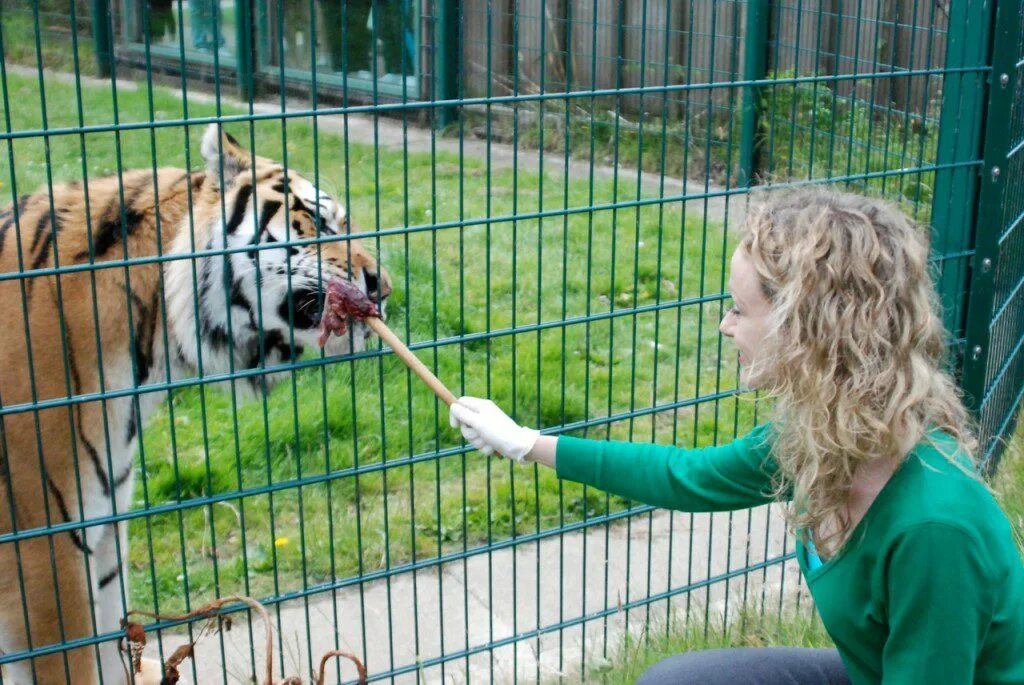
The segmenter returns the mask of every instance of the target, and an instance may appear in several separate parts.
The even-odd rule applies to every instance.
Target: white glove
[[[459,398],[456,403],[450,406],[450,423],[453,428],[460,428],[465,440],[486,455],[497,453],[521,463],[526,455],[531,451],[540,435],[539,431],[518,425],[491,401],[468,396]]]

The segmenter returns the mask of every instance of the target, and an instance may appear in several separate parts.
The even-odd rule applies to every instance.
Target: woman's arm
[[[768,425],[757,427],[748,435],[725,445],[691,450],[669,446],[548,436],[516,424],[492,402],[475,398],[462,398],[450,408],[452,425],[461,429],[465,439],[486,454],[499,453],[519,461],[525,459],[555,468],[559,477],[587,484],[635,500],[662,507],[686,511],[719,511],[741,509],[773,501],[775,464],[771,457]]]
[[[979,651],[987,632],[997,597],[1003,586],[991,569],[989,558],[982,544],[964,530],[944,523],[921,523],[898,533],[892,546],[884,552],[889,561],[885,586],[889,634],[882,653],[882,684],[917,682],[969,683],[974,681]]]
[[[541,435],[538,438],[531,451],[525,455],[525,459],[552,468],[556,468],[556,449],[558,437]]]
[[[560,437],[555,444],[557,474],[561,478],[583,483],[634,500],[665,508],[691,512],[737,510],[767,503],[775,500],[773,478],[777,468],[770,456],[769,425],[756,427],[750,434],[723,445],[689,449],[661,445]]]

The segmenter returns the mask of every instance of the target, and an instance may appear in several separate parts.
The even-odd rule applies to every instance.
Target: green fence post
[[[459,15],[458,0],[437,0],[437,14],[435,29],[434,100],[453,100],[459,97],[459,68],[461,49],[459,42]],[[457,106],[446,106],[439,108],[434,119],[436,128],[444,127],[458,118]]]
[[[1021,0],[1004,0],[996,4],[996,16],[992,44],[991,70],[987,84],[988,92],[980,186],[978,193],[977,215],[966,319],[966,341],[961,382],[968,408],[981,420],[983,442],[995,436],[992,423],[1005,423],[1003,416],[989,417],[992,411],[1012,411],[1013,407],[986,407],[986,399],[994,382],[990,377],[990,344],[994,317],[995,277],[999,269],[1001,239],[1008,220],[1005,211],[1008,180],[1018,188],[1022,186],[1019,178],[1008,179],[1008,170],[1015,126],[1011,114],[1017,82]],[[994,470],[1001,450],[996,449],[985,465]],[[994,369],[1000,367],[1006,360],[996,357]],[[990,446],[982,442],[982,454],[988,455]],[[1014,208],[1020,203],[1010,202]]]
[[[982,117],[985,91],[985,73],[972,71],[944,75],[936,162],[938,166],[962,163],[978,159],[981,146]],[[978,175],[977,167],[963,165],[938,170],[935,174],[932,214],[933,237],[932,256],[957,255],[967,252],[972,243]],[[945,65],[947,69],[987,66],[989,54],[988,44],[992,15],[985,0],[970,0],[950,4]],[[966,269],[962,267],[964,258],[942,262],[942,272],[937,276],[936,285],[941,299],[944,325],[958,342],[963,337],[965,320]],[[960,368],[963,359],[953,359],[953,369]]]
[[[744,50],[743,81],[763,80],[766,76],[770,11],[768,0],[750,0],[746,5],[746,25]],[[749,186],[754,181],[756,172],[759,167],[757,136],[762,107],[760,97],[760,88],[753,86],[746,86],[743,93],[738,186]]]
[[[112,37],[110,29],[110,0],[91,0],[92,29],[95,55],[97,70],[100,76],[105,77],[111,73],[111,63],[113,54],[112,43]]]
[[[235,0],[235,19],[237,54],[237,86],[239,99],[250,101],[254,97],[253,78],[253,48],[254,44],[253,37],[255,29],[251,0]]]

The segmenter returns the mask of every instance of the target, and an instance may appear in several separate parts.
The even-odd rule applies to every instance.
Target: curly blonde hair
[[[791,527],[802,535],[814,530],[816,547],[829,556],[840,549],[853,530],[846,508],[857,466],[882,458],[901,460],[900,447],[908,435],[923,436],[934,427],[955,438],[961,452],[945,456],[969,472],[977,451],[976,429],[963,404],[956,383],[944,369],[946,346],[937,297],[929,271],[927,233],[897,208],[881,200],[817,187],[757,193],[752,197],[739,245],[751,262],[771,307],[765,353],[750,372],[763,392],[773,400],[774,454],[779,466],[778,493],[793,494],[785,515]],[[830,533],[820,537],[825,522]]]

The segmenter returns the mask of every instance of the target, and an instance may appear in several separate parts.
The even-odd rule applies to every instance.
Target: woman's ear
[[[220,124],[209,124],[202,138],[200,149],[211,177],[219,179],[221,188],[229,186],[240,173],[250,168],[250,157],[248,152],[240,146],[237,140],[221,128]]]

